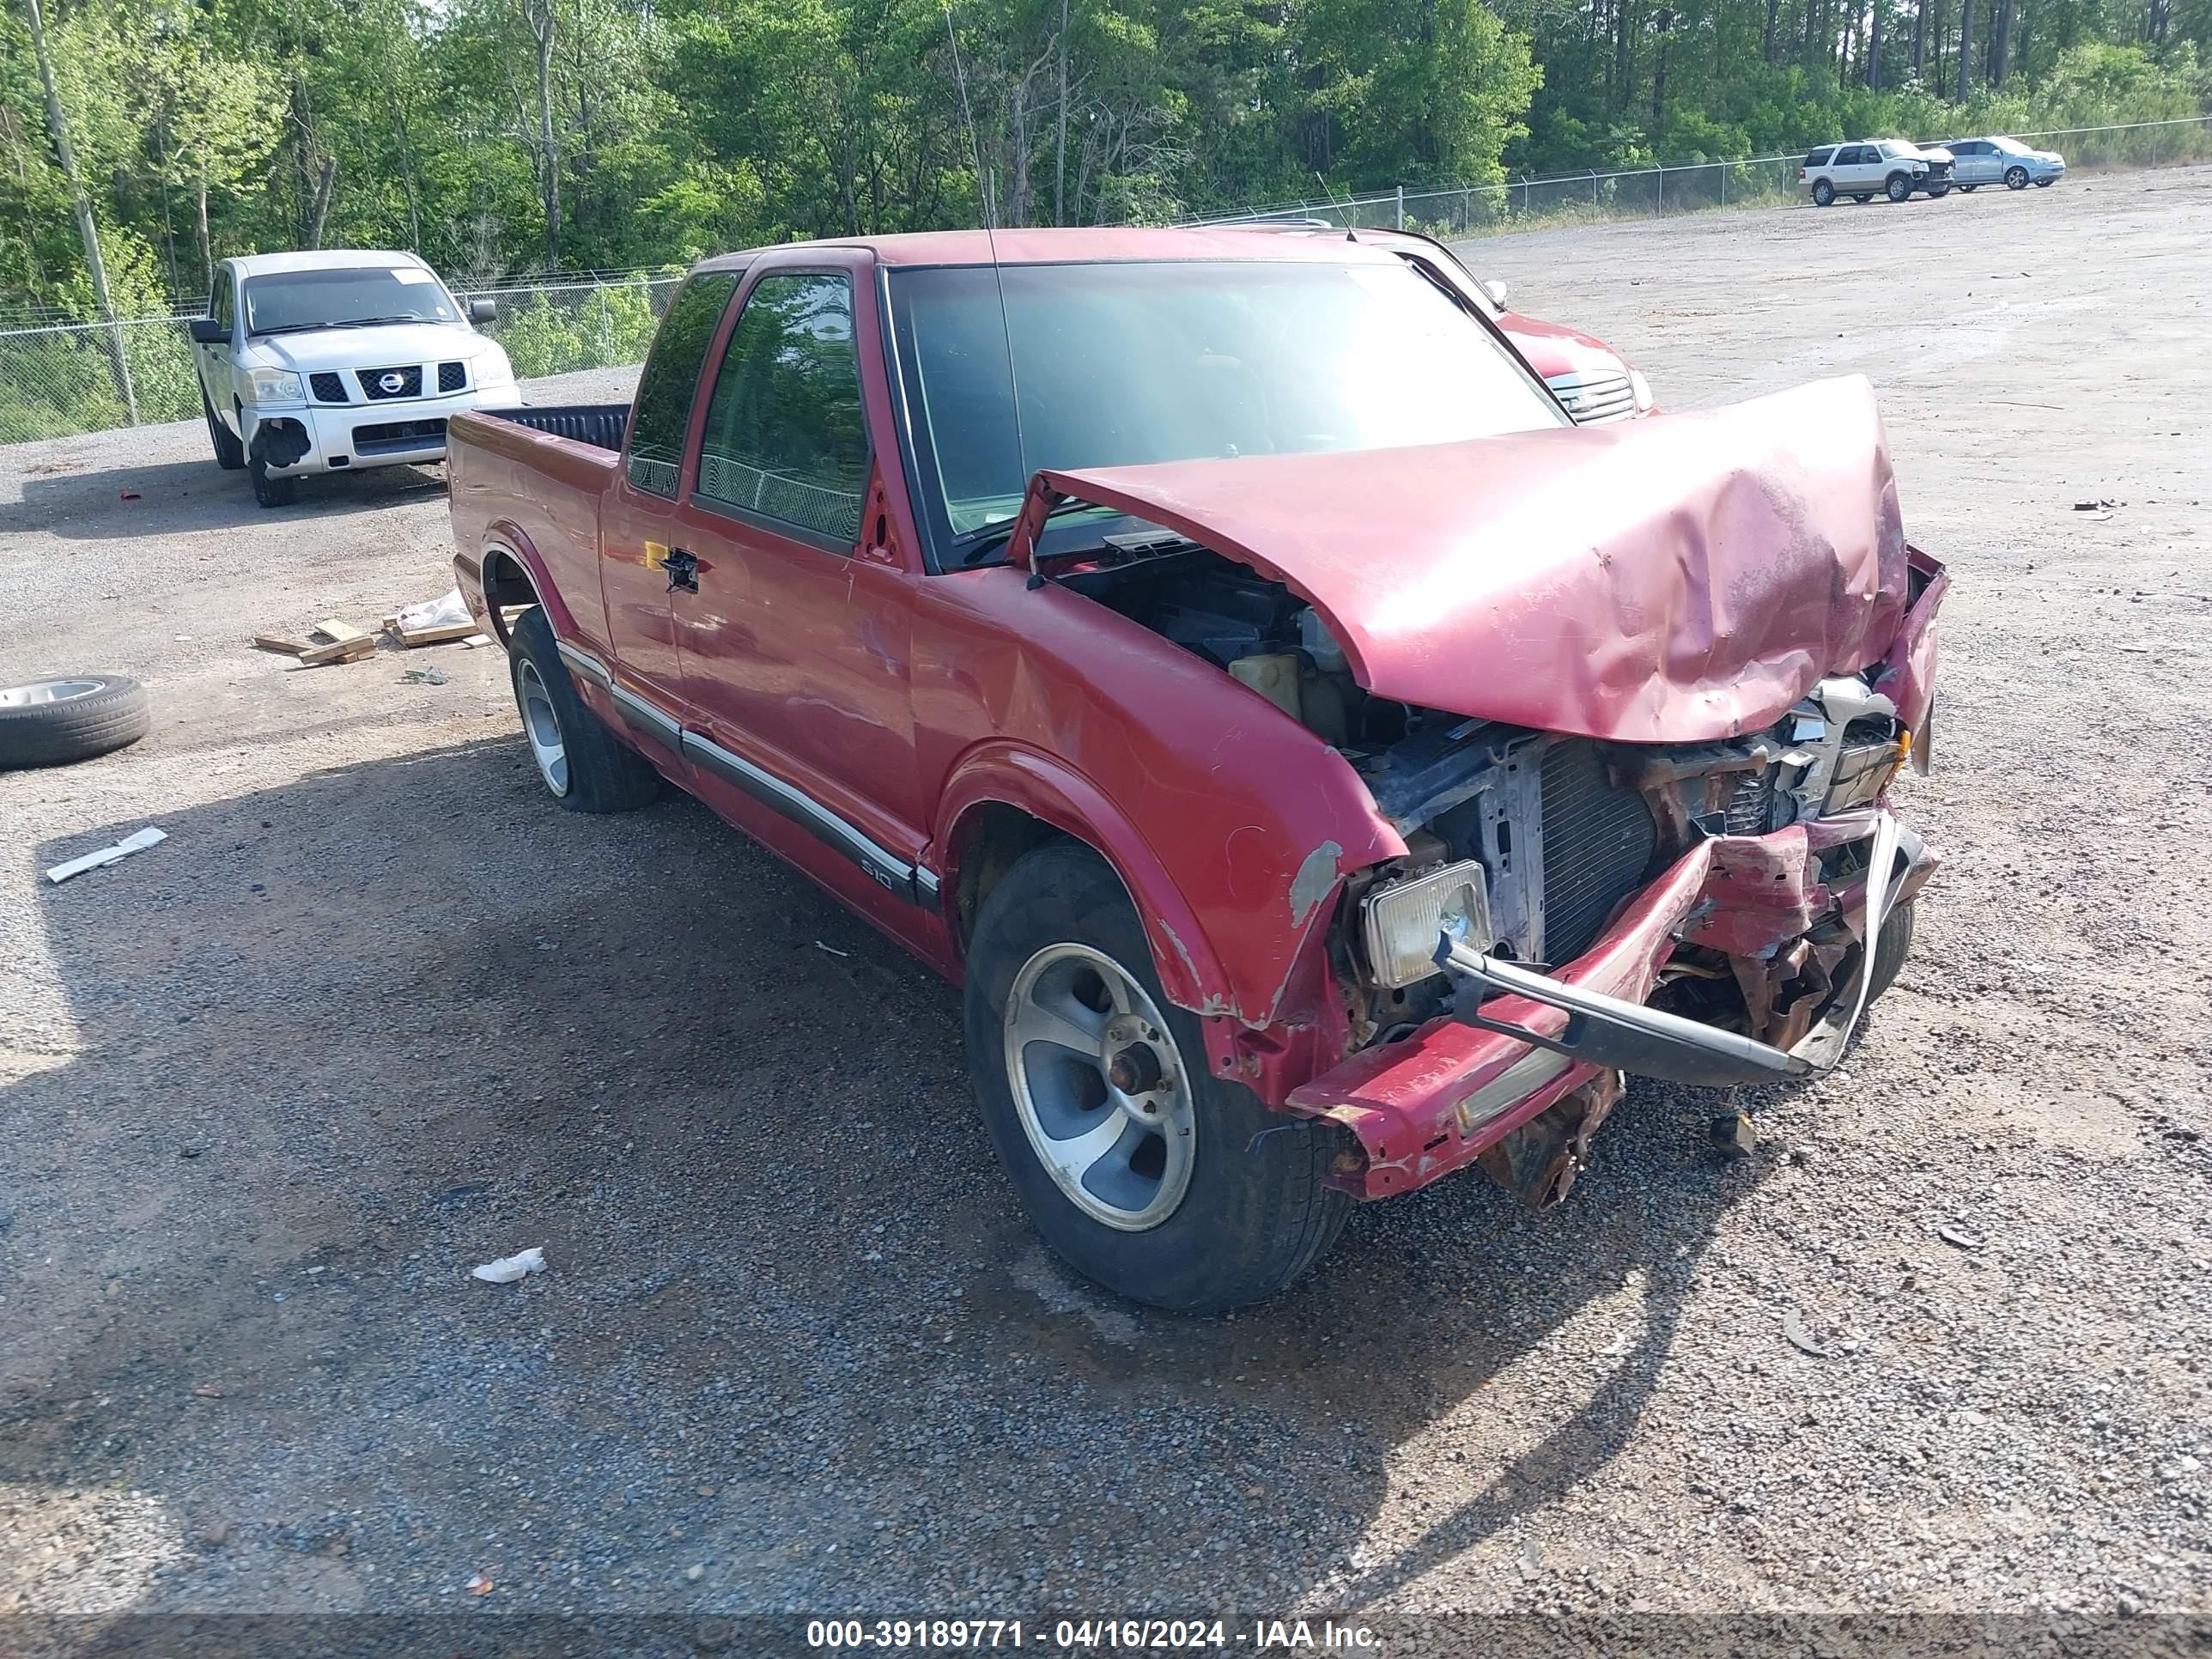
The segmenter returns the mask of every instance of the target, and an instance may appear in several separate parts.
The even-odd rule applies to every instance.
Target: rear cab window
[[[625,466],[629,483],[642,491],[672,500],[677,494],[685,438],[707,353],[739,278],[736,272],[711,272],[689,279],[671,302],[640,378]]]
[[[1806,157],[1804,166],[1809,169],[1820,167],[1828,165],[1831,155],[1834,153],[1832,146],[1813,149]]]

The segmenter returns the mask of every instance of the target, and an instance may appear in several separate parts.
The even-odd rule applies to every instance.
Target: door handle
[[[665,565],[668,578],[667,591],[672,593],[680,590],[696,593],[698,590],[699,562],[696,555],[679,548],[671,548],[665,556]]]

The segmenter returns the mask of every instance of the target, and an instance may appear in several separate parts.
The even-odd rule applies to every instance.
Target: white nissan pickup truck
[[[473,326],[495,316],[491,301],[475,299],[465,309],[431,269],[412,253],[334,250],[239,257],[219,263],[206,316],[189,324],[210,436],[219,466],[249,470],[257,501],[264,507],[289,504],[303,474],[442,460],[449,416],[468,409],[512,410],[523,402],[507,353]]]

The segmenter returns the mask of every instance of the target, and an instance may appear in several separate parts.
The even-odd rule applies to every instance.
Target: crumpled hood
[[[325,329],[257,337],[248,343],[247,361],[254,365],[289,369],[304,374],[325,370],[417,365],[445,361],[473,361],[482,356],[500,351],[495,343],[466,327],[433,324],[395,324],[371,326]]]
[[[1013,544],[1024,562],[1048,490],[1109,506],[1166,526],[1279,580],[1314,605],[1342,647],[1358,683],[1377,696],[1459,714],[1611,740],[1679,743],[1713,740],[1771,726],[1821,678],[1877,662],[1897,634],[1907,597],[1906,544],[1873,389],[1854,376],[1822,382],[1717,410],[1395,450],[1238,459],[1039,474]]]

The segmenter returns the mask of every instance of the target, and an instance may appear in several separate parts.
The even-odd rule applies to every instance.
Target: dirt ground
[[[1762,1151],[1727,1164],[1707,1144],[1711,1094],[1638,1085],[1566,1206],[1534,1219],[1474,1176],[1360,1212],[1319,1272],[1276,1303],[1226,1321],[1181,1320],[1116,1304],[1067,1277],[1024,1226],[971,1106],[952,993],[690,801],[593,820],[541,799],[495,652],[448,648],[304,673],[246,647],[249,633],[380,617],[449,582],[440,476],[384,472],[307,485],[297,507],[264,514],[189,425],[0,449],[0,682],[102,667],[145,678],[158,704],[150,739],[100,763],[0,781],[0,1611],[629,1610],[976,1613],[1608,1609],[2200,1610],[2212,1605],[2212,1243],[2206,696],[2212,691],[2211,172],[2169,171],[1906,204],[1784,210],[1531,234],[1472,245],[1522,309],[1592,329],[1643,366],[1665,404],[1690,409],[1842,372],[1877,383],[1913,538],[1953,568],[1936,769],[1902,802],[1948,860],[1923,902],[1917,955],[1844,1074],[1755,1104]],[[149,823],[165,844],[58,888],[39,869]],[[471,1281],[471,1265],[538,1244],[550,1271],[508,1288]]]

